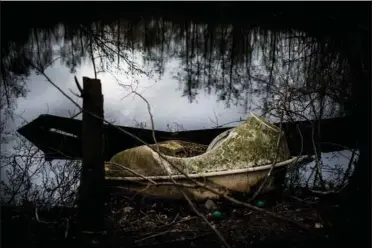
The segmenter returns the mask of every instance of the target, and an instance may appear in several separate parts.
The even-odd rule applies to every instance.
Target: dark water
[[[150,18],[142,17],[136,21],[123,19],[93,22],[88,25],[73,25],[63,24],[47,29],[32,29],[27,40],[23,45],[10,43],[2,61],[2,70],[4,82],[10,92],[8,97],[16,96],[28,91],[27,96],[33,103],[31,108],[45,111],[45,103],[49,104],[49,111],[53,111],[51,104],[56,103],[55,108],[70,108],[52,93],[56,91],[50,83],[46,83],[43,75],[37,76],[42,70],[66,92],[73,96],[68,88],[76,92],[72,75],[93,77],[97,77],[102,80],[107,114],[128,124],[129,115],[143,111],[136,117],[141,121],[146,121],[141,115],[146,115],[146,111],[139,110],[146,106],[136,107],[141,101],[126,101],[120,100],[133,88],[149,97],[155,107],[156,116],[164,114],[172,117],[161,116],[164,123],[158,127],[163,129],[165,122],[172,122],[176,113],[181,113],[187,118],[198,119],[202,116],[216,119],[215,115],[226,115],[217,112],[225,108],[236,113],[221,122],[227,122],[232,118],[245,117],[247,112],[254,111],[277,114],[273,107],[281,100],[281,93],[292,94],[290,101],[295,112],[297,103],[319,98],[326,103],[315,101],[328,107],[328,112],[320,113],[324,118],[343,114],[341,103],[347,102],[349,89],[346,66],[347,62],[342,56],[329,50],[329,44],[317,42],[316,38],[295,30],[279,31],[234,24],[216,23],[197,23],[190,21],[171,21],[160,18]],[[300,110],[309,116],[314,115],[309,107]],[[187,128],[204,128],[203,124],[194,125],[188,124]],[[122,112],[124,116],[115,116],[116,111]],[[209,111],[199,111],[207,107]]]
[[[105,117],[121,125],[151,126],[146,102],[132,91],[142,94],[150,102],[156,130],[169,130],[209,128],[227,123],[233,127],[252,112],[260,114],[273,121],[278,121],[280,114],[285,109],[285,121],[335,117],[349,114],[352,82],[350,78],[350,62],[343,52],[336,47],[340,44],[325,35],[314,32],[314,28],[298,28],[305,25],[294,22],[291,28],[287,21],[280,22],[273,18],[281,13],[271,9],[253,23],[227,15],[220,21],[207,15],[182,15],[131,13],[127,8],[126,15],[117,15],[121,11],[116,10],[115,18],[104,17],[81,21],[61,21],[57,24],[41,25],[22,30],[23,34],[12,35],[10,31],[3,40],[1,65],[2,81],[1,107],[5,128],[11,130],[22,125],[24,120],[31,121],[41,114],[48,113],[67,117],[77,112],[76,107],[51,84],[50,80],[81,105],[81,100],[72,93],[77,91],[74,80],[74,75],[81,81],[83,76],[99,78],[102,83],[105,106]],[[55,21],[50,14],[51,24]]]

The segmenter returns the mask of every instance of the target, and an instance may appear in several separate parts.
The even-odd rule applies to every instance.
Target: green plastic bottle
[[[262,207],[266,204],[262,201],[257,201],[256,205],[259,207]]]
[[[214,217],[218,218],[222,218],[222,213],[219,211],[214,211],[213,214]]]

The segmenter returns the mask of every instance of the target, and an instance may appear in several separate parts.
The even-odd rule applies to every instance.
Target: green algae
[[[289,150],[283,132],[281,132],[279,128],[258,117],[250,117],[245,123],[231,130],[227,138],[216,147],[204,154],[200,156],[182,160],[177,158],[171,158],[167,157],[170,161],[180,166],[188,173],[199,173],[204,172],[246,168],[273,163],[275,156],[278,150],[277,161],[283,161],[290,158]],[[281,141],[277,150],[277,145],[279,135],[282,135]]]
[[[158,154],[146,146],[135,147],[121,152],[112,157],[111,162],[118,163],[134,170],[144,175],[153,176],[167,175],[168,173],[179,174],[174,168],[172,164],[177,166],[187,173],[199,173],[215,171],[220,171],[253,167],[273,163],[277,153],[277,162],[289,159],[290,155],[286,140],[283,132],[276,126],[259,117],[252,116],[241,125],[231,129],[227,137],[223,140],[218,142],[211,150],[204,152],[206,147],[200,150],[197,156],[187,157],[176,157],[177,153],[188,148],[185,143],[197,145],[199,144],[179,141],[170,141],[159,143],[159,151],[166,159],[161,158]],[[129,176],[133,176],[133,174],[126,172],[115,173],[117,174]],[[280,142],[278,148],[278,143],[279,135],[282,135]],[[152,149],[157,149],[155,145],[151,145]],[[115,174],[111,168],[111,174]]]

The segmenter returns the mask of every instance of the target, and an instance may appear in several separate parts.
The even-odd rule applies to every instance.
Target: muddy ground
[[[223,247],[216,235],[206,223],[192,211],[189,205],[183,201],[173,202],[161,200],[137,198],[133,200],[123,195],[111,195],[106,204],[105,232],[98,234],[85,234],[83,246],[104,247],[199,247],[210,245],[217,247]],[[204,202],[196,204],[197,209],[220,231],[231,247],[302,247],[327,246],[331,240],[328,234],[332,229],[332,223],[325,219],[327,215],[323,205],[318,197],[284,196],[274,201],[263,196],[259,199],[264,203],[262,208],[309,226],[311,230],[306,231],[288,222],[274,218],[252,210],[221,201],[214,201],[221,216],[216,215],[215,210],[207,209]],[[1,224],[1,237],[2,247],[62,247],[82,245],[82,238],[76,230],[76,208],[57,208],[35,211],[34,207],[2,207]],[[333,204],[326,207],[338,207]]]

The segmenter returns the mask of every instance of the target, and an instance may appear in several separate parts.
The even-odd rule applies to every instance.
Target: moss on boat
[[[152,176],[167,175],[168,173],[179,174],[168,161],[182,169],[187,173],[197,173],[245,168],[263,165],[273,163],[278,150],[277,161],[283,161],[290,158],[290,154],[284,134],[278,127],[259,117],[253,116],[247,119],[243,124],[230,130],[229,134],[222,140],[218,142],[212,149],[206,152],[207,146],[181,141],[170,141],[159,143],[159,150],[164,156],[166,160],[162,158],[155,152],[146,146],[135,147],[121,152],[115,155],[110,161],[130,168],[146,176]],[[106,166],[106,176],[133,176],[133,174],[119,169],[114,171],[110,166]],[[281,141],[278,148],[277,144],[279,135],[282,135]],[[180,151],[184,151],[183,156],[180,156]],[[155,149],[156,145],[150,145]],[[197,152],[191,152],[194,148]]]
[[[167,175],[167,173],[162,166],[160,166],[161,161],[159,155],[146,146],[139,146],[122,151],[113,156],[111,160],[107,163],[105,165],[106,176],[115,177],[136,176],[127,171],[114,164],[118,164],[125,166],[143,175],[149,176],[160,175]],[[189,142],[178,140],[169,140],[171,141],[158,142],[159,152],[165,155],[174,157],[185,158],[195,156],[202,154],[207,150],[207,146],[205,145]],[[156,144],[151,144],[150,147],[157,150]],[[110,165],[110,162],[115,163]]]

